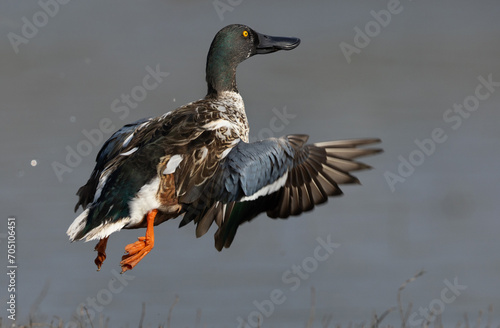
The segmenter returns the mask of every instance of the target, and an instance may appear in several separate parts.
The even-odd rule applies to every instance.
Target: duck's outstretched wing
[[[367,165],[356,161],[355,158],[378,153],[380,149],[358,147],[379,142],[379,139],[356,139],[306,144],[308,135],[290,135],[276,139],[269,139],[253,143],[241,142],[233,148],[222,162],[212,181],[201,190],[199,199],[188,207],[182,225],[194,219],[197,224],[197,236],[203,235],[215,220],[219,226],[214,239],[217,250],[230,246],[239,225],[254,218],[264,211],[270,218],[288,218],[313,209],[315,205],[326,202],[328,197],[342,194],[338,184],[360,183],[358,179],[349,172],[371,168]]]

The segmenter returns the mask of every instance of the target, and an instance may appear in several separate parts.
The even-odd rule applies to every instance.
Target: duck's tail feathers
[[[69,237],[70,241],[80,240],[84,237],[84,233],[83,232],[85,228],[87,223],[87,219],[89,212],[89,208],[88,208],[80,214],[73,222],[69,227],[66,233]]]

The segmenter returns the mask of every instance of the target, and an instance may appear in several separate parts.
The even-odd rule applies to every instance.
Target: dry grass
[[[333,316],[331,314],[323,316],[320,323],[320,327],[325,328],[394,328],[395,326],[389,325],[381,326],[383,320],[391,313],[398,310],[401,322],[400,328],[444,328],[440,315],[431,314],[427,321],[424,321],[420,327],[412,327],[408,325],[408,320],[412,312],[413,303],[409,302],[405,307],[401,299],[401,295],[407,285],[411,283],[424,274],[422,269],[412,277],[406,280],[399,288],[397,294],[397,307],[392,307],[383,312],[380,316],[374,313],[369,323],[365,322],[355,323],[350,322],[343,326],[339,324],[332,325]],[[7,323],[0,316],[0,328],[67,328],[63,320],[58,316],[53,316],[50,322],[38,322],[34,320],[39,306],[47,293],[49,286],[46,282],[41,292],[34,302],[30,310],[29,320],[28,324],[22,325]],[[109,324],[110,320],[101,315],[95,321],[91,320],[88,310],[82,306],[78,315],[75,315],[72,322],[76,323],[75,328],[110,328]],[[492,326],[493,312],[493,306],[490,305],[486,314],[486,323],[481,327],[484,315],[483,311],[479,311],[475,324],[470,322],[467,314],[464,314],[463,321],[459,320],[453,328],[500,328],[500,325],[496,326]],[[311,288],[311,295],[309,317],[305,324],[305,328],[312,328],[316,326],[316,293],[314,288]],[[169,309],[166,320],[163,324],[159,324],[157,328],[171,328],[171,321],[173,309],[180,299],[178,295],[175,295],[175,299]],[[146,316],[146,306],[143,302],[138,328],[144,328],[144,320]],[[201,309],[196,310],[195,328],[201,327]]]

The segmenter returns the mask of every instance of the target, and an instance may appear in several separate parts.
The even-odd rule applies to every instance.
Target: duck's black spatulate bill
[[[281,50],[291,50],[297,47],[300,43],[300,38],[290,37],[270,36],[258,33],[256,33],[258,37],[259,42],[256,48],[256,54],[266,54],[274,52]]]

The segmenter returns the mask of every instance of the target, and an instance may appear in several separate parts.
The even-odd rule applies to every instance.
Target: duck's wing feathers
[[[338,184],[360,183],[350,172],[370,168],[368,165],[355,161],[357,157],[369,155],[382,151],[374,148],[358,148],[361,146],[376,143],[379,139],[356,139],[307,144],[308,135],[290,135],[276,139],[269,139],[253,143],[240,143],[231,150],[220,166],[220,170],[214,176],[213,181],[205,186],[202,197],[187,210],[184,218],[198,223],[197,235],[201,235],[207,231],[213,221],[217,222],[219,228],[215,236],[216,247],[219,251],[224,247],[229,247],[239,225],[254,218],[264,211],[270,218],[288,218],[313,209],[315,205],[326,202],[328,197],[342,194]]]
[[[85,237],[89,240],[99,237],[105,237],[105,224],[117,222],[130,215],[129,201],[136,195],[141,188],[151,182],[156,174],[156,167],[164,151],[159,147],[152,147],[148,144],[159,137],[157,133],[162,130],[165,120],[160,118],[143,119],[130,124],[126,125],[116,132],[108,139],[99,152],[96,159],[96,165],[88,182],[78,190],[79,200],[76,206],[75,211],[80,204],[85,211],[78,216],[68,230],[71,240],[77,240]],[[122,221],[121,225],[116,225],[116,231],[127,222]],[[99,231],[93,230],[99,226],[103,226]]]
[[[75,207],[75,213],[80,205],[84,209],[100,197],[102,189],[106,183],[109,176],[139,149],[153,140],[164,138],[169,139],[166,143],[179,146],[190,142],[202,132],[196,128],[197,122],[206,118],[206,114],[196,112],[197,102],[183,106],[176,110],[174,115],[170,112],[158,117],[148,118],[144,118],[124,126],[113,134],[104,144],[96,157],[96,164],[91,176],[85,185],[80,188],[77,193],[79,199]]]
[[[137,131],[146,125],[151,121],[151,118],[144,118],[124,126],[113,134],[104,144],[96,157],[96,165],[89,179],[85,185],[79,188],[77,192],[79,199],[74,209],[75,213],[80,205],[84,210],[88,205],[93,202],[103,172],[117,156],[124,152],[127,147]]]

